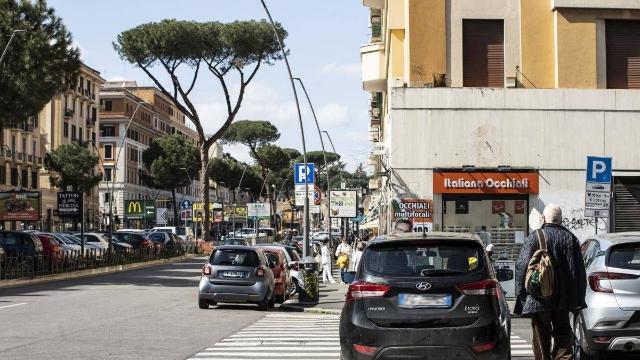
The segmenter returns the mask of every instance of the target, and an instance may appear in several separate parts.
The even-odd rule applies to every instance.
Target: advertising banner
[[[156,215],[155,200],[125,200],[125,217],[129,219],[141,219],[147,221],[156,221]]]
[[[353,190],[339,190],[337,191],[331,191],[330,194],[331,201],[330,204],[330,217],[341,218],[353,218],[357,217],[357,191]]]
[[[248,218],[260,220],[269,219],[270,217],[270,203],[247,203],[247,214]]]
[[[204,216],[203,209],[204,207],[202,202],[194,202],[192,205],[192,221],[202,222],[204,220]],[[219,203],[210,202],[209,204],[210,222],[214,222],[214,214],[215,210],[222,210],[223,206]]]
[[[39,221],[40,217],[41,196],[41,192],[19,192],[12,191],[8,192],[0,192],[0,221]]]
[[[536,172],[434,172],[433,192],[437,194],[535,194],[539,193],[539,174]]]
[[[393,215],[392,220],[394,223],[398,220],[403,219],[412,222],[413,232],[427,232],[432,230],[433,222],[433,203],[431,199],[409,198],[401,198],[392,200]]]
[[[236,220],[241,219],[246,219],[247,215],[247,208],[243,206],[235,206],[235,210],[234,211],[234,206],[224,206],[223,212],[225,221],[232,221],[235,216]]]
[[[83,196],[82,192],[58,192],[57,195],[58,217],[63,218],[82,218]]]

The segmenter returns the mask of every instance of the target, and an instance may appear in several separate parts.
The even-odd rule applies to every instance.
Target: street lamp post
[[[13,31],[11,36],[4,49],[1,55],[0,56],[0,64],[2,63],[2,59],[3,60],[12,41],[17,33],[25,32],[27,31],[22,29],[18,29]]]
[[[189,186],[191,186],[193,182],[186,168],[184,167],[179,168],[184,171],[187,176],[189,180]],[[197,227],[195,231],[194,229],[194,241],[195,243],[195,238],[197,237],[197,233],[195,233],[197,231]],[[187,219],[185,215],[184,226],[186,232],[186,225]],[[181,214],[182,216],[182,211]]]
[[[297,91],[285,48],[276,26],[265,2],[265,0],[260,0],[269,19],[276,37],[286,65],[296,105],[303,149],[303,158],[305,173],[308,168],[307,162],[306,141],[305,143],[304,129]],[[304,231],[304,243],[303,256],[313,255],[312,254],[309,241],[309,211],[308,176],[305,176],[305,188],[304,211],[305,222]]]
[[[318,134],[321,144],[323,155],[324,165],[326,173],[327,183],[327,199],[330,208],[331,200],[331,186],[330,177],[327,159],[322,132],[319,126],[319,123],[312,103],[309,95],[303,82],[301,78],[294,78],[294,80],[297,80],[300,84],[304,92],[309,104],[316,126]],[[330,211],[328,211],[329,225],[328,224],[329,232],[329,237],[331,240],[331,217]],[[334,151],[335,154],[335,148]]]
[[[127,133],[132,122],[139,108],[143,104],[147,103],[143,101],[139,101],[132,115],[129,119],[127,123],[124,133],[122,135],[119,149],[115,160],[113,169],[112,174],[112,181],[110,194],[109,199],[109,239],[108,251],[111,252],[112,248],[113,224],[113,195],[114,191],[117,168],[120,155],[124,146],[125,141]]]
[[[334,154],[337,154],[336,150],[330,135],[326,130],[322,130],[321,132],[325,134],[327,137],[333,150]],[[329,231],[329,237],[331,240],[332,236],[331,229],[331,224],[330,224]],[[343,179],[342,172],[340,171],[339,177],[340,175],[340,180],[342,183]],[[329,170],[327,168],[327,177],[328,175]],[[331,219],[329,219],[329,222],[331,223]],[[329,210],[329,215],[330,213],[330,208]],[[330,197],[329,200],[330,202]]]

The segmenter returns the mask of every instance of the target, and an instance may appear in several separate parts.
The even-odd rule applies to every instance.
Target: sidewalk
[[[319,288],[319,302],[316,304],[299,304],[297,296],[283,303],[280,308],[286,311],[318,313],[325,314],[340,314],[342,310],[344,303],[348,285],[339,283],[329,284],[324,284],[320,281]]]

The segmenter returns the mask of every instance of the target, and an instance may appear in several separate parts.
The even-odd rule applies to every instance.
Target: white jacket
[[[341,255],[340,254],[340,253],[344,253],[348,255],[350,255],[352,250],[350,246],[348,244],[340,243],[337,248],[335,254],[337,256]]]
[[[321,249],[321,261],[323,266],[331,263],[331,255],[329,249],[327,245],[323,245]]]

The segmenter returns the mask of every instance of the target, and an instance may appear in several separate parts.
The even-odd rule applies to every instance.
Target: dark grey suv
[[[203,266],[202,275],[199,286],[199,295],[198,304],[201,309],[205,309],[220,302],[227,303],[256,303],[261,311],[274,307],[274,293],[275,283],[272,269],[276,264],[269,263],[263,250],[246,246],[219,246],[212,253],[207,263]]]
[[[510,315],[502,290],[479,239],[471,235],[440,233],[390,235],[386,240],[374,241],[365,249],[353,282],[349,286],[346,303],[342,312],[340,326],[341,358],[345,360],[384,359],[454,359],[458,360],[475,359],[510,359]]]

